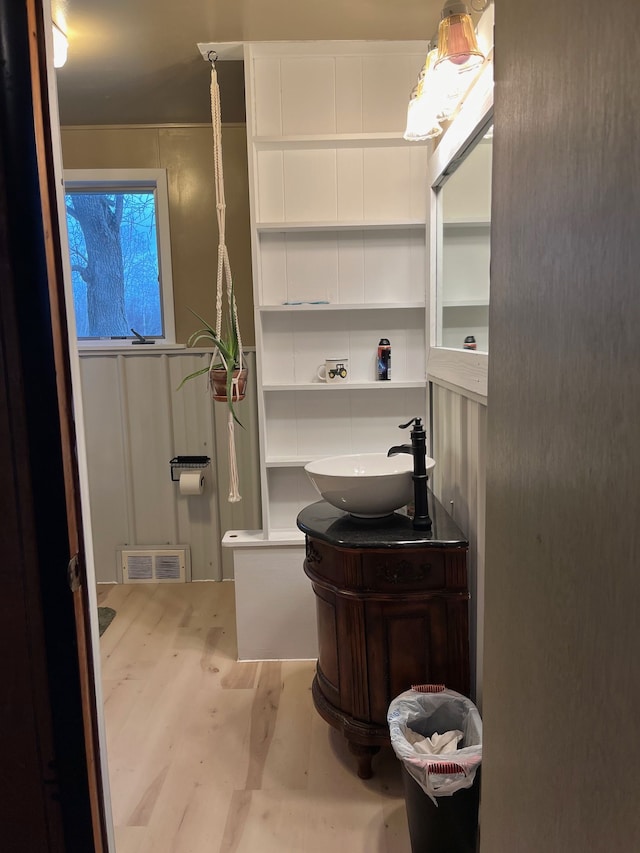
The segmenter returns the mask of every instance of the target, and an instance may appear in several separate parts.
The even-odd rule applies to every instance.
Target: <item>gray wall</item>
[[[484,693],[484,754],[481,826],[483,853],[553,853],[640,850],[640,810],[636,801],[640,758],[638,651],[640,647],[640,334],[640,187],[640,90],[638,83],[640,7],[636,0],[620,0],[605,6],[596,1],[512,0],[498,5],[496,20],[496,77],[488,433]]]

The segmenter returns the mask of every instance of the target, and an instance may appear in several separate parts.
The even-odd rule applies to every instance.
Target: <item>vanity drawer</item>
[[[445,557],[443,551],[425,549],[419,551],[385,552],[362,553],[362,585],[364,589],[385,592],[390,592],[446,589],[446,578]]]
[[[337,588],[345,587],[345,574],[342,555],[337,549],[320,540],[306,537],[305,572],[314,580],[324,581],[328,584]]]

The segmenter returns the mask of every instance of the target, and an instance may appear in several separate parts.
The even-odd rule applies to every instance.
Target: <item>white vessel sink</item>
[[[412,474],[413,468],[413,456],[406,454],[400,454],[390,457],[383,453],[370,453],[330,457],[316,460],[307,464],[305,470],[321,497],[332,505],[357,517],[370,518],[383,517],[408,504],[414,497]],[[435,465],[435,460],[427,458],[426,462],[427,474]]]

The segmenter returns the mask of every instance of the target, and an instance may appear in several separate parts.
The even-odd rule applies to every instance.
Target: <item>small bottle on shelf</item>
[[[391,348],[389,340],[385,338],[381,338],[378,345],[377,354],[377,380],[391,380]]]

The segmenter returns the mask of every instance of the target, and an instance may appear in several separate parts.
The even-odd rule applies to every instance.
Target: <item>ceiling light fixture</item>
[[[451,118],[465,93],[473,82],[485,59],[483,51],[479,48],[468,6],[459,0],[446,0],[436,38],[431,41],[425,63],[419,75],[417,84],[412,91],[407,114],[407,123],[404,138],[410,141],[421,141],[434,138],[443,132],[440,123]],[[473,10],[479,12],[486,10],[492,0],[470,0]]]
[[[60,68],[66,63],[68,50],[68,40],[66,35],[58,25],[53,20],[53,48],[54,58],[53,60],[55,68]]]
[[[460,71],[479,66],[486,58],[479,48],[469,8],[465,3],[458,0],[447,0],[441,12],[441,19],[438,30],[438,53],[437,64],[450,63]]]

